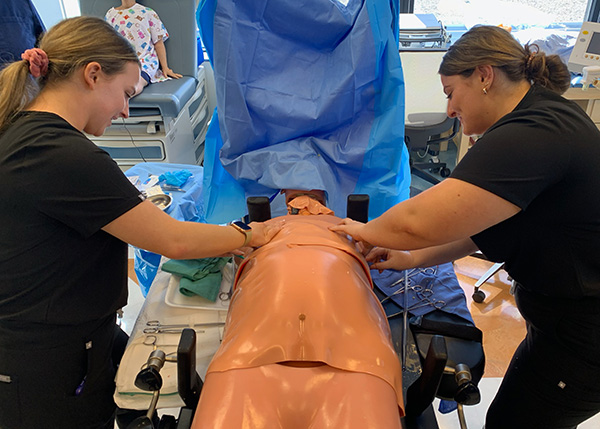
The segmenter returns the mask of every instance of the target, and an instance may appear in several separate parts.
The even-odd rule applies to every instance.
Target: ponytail
[[[532,45],[526,44],[524,49],[527,55],[524,67],[526,78],[536,84],[540,85],[557,93],[562,94],[570,87],[570,73],[567,67],[558,55],[547,55],[539,50],[536,45]],[[535,47],[535,50],[531,49]]]
[[[16,114],[25,108],[35,97],[39,91],[39,86],[35,79],[30,75],[28,63],[24,59],[10,64],[0,71],[0,130],[10,123]]]

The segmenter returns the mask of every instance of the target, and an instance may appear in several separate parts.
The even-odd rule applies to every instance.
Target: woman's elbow
[[[158,253],[170,259],[190,259],[194,257],[191,254],[191,250],[187,244],[180,242],[173,241],[163,245]]]
[[[403,242],[402,250],[414,250],[432,246],[438,244],[440,237],[439,231],[436,231],[435,228],[422,228],[418,222],[414,222],[412,223],[408,223],[399,228],[395,228],[393,232],[393,236],[399,237],[399,241]]]

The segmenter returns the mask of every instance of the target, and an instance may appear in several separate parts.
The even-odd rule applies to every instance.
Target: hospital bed
[[[198,53],[197,27],[195,17],[197,0],[146,0],[143,5],[155,9],[166,27],[170,37],[165,43],[170,67],[176,72],[181,73],[183,77],[149,85],[137,96],[130,101],[130,114],[128,119],[116,119],[101,137],[88,136],[91,140],[111,155],[123,170],[140,162],[166,162],[201,165],[204,157],[204,140],[211,116],[207,94],[207,81],[210,81],[210,65],[197,64],[202,62],[202,52]],[[106,12],[112,7],[120,5],[118,0],[78,0],[82,14],[104,18]]]
[[[115,400],[121,408],[144,410],[154,408],[181,408],[179,426],[174,418],[166,418],[174,427],[183,427],[191,421],[202,382],[196,375],[196,371],[203,378],[209,364],[223,337],[223,325],[227,314],[234,267],[227,267],[224,272],[219,298],[213,303],[198,297],[184,297],[178,293],[178,278],[163,271],[158,273],[135,326],[118,374]],[[399,357],[403,354],[402,345],[405,334],[407,339],[406,363],[403,378],[405,390],[407,416],[402,423],[408,428],[433,428],[438,427],[430,404],[435,396],[458,401],[459,406],[478,403],[479,395],[476,385],[483,373],[484,359],[480,332],[471,323],[460,316],[462,310],[453,310],[447,297],[448,308],[433,308],[431,312],[423,313],[424,308],[411,310],[411,331],[403,331],[392,284],[401,273],[392,273],[389,282],[381,276],[376,292],[389,318],[393,341]],[[142,391],[134,382],[141,367],[147,373],[152,354],[158,348],[166,354],[174,353],[179,349],[188,364],[164,362],[161,372],[152,370],[148,375],[151,384],[160,377],[161,392],[157,402],[153,402],[152,387]],[[353,217],[364,216],[364,198],[349,198],[347,215]],[[180,335],[186,325],[197,329],[195,359],[190,357],[193,329],[180,341]],[[248,214],[251,220],[268,212],[254,198]],[[421,278],[411,273],[417,283],[427,285],[432,278]],[[438,277],[449,276],[449,271],[439,271]],[[196,363],[196,370],[190,366],[190,361]],[[465,365],[471,369],[472,373],[465,369]]]

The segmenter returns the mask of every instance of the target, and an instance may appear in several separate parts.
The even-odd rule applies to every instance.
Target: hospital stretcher
[[[481,348],[481,337],[477,338],[477,330],[470,324],[454,315],[437,310],[412,320],[413,331],[408,332],[408,349],[403,377],[404,388],[407,398],[407,416],[402,423],[407,427],[437,427],[430,404],[435,395],[469,404],[478,402],[476,383],[481,377],[483,370],[483,352]],[[202,380],[214,353],[218,348],[223,337],[223,323],[227,315],[228,301],[219,299],[211,306],[197,298],[193,303],[174,296],[177,278],[164,272],[159,272],[148,294],[146,301],[135,326],[117,377],[116,402],[122,408],[145,410],[152,407],[152,394],[141,390],[133,384],[137,373],[144,368],[155,349],[160,349],[167,355],[177,350],[182,326],[191,326],[196,337],[196,369]],[[156,405],[160,408],[181,408],[183,413],[179,419],[183,425],[194,411],[190,393],[181,395],[178,386],[177,364],[165,362],[160,374],[162,379],[161,394]],[[403,332],[394,314],[399,314],[397,304],[391,299],[386,299],[386,292],[376,289],[377,297],[385,303],[384,309],[388,315],[394,345],[400,357]],[[466,358],[476,371],[472,378],[460,360],[455,357],[457,348],[462,355],[468,349]],[[224,276],[221,296],[226,298],[231,279]],[[449,337],[460,337],[447,340],[434,335],[436,331]],[[156,319],[168,326],[163,329],[155,324]],[[187,382],[188,390],[193,383]],[[432,349],[427,357],[428,347]],[[424,369],[420,377],[421,365]],[[190,380],[189,374],[185,379]]]
[[[165,42],[170,67],[184,76],[179,79],[172,79],[147,86],[142,93],[132,99],[129,104],[129,117],[115,120],[101,137],[88,136],[92,141],[111,155],[123,170],[143,161],[196,164],[201,165],[204,158],[204,142],[211,117],[212,106],[209,100],[209,93],[212,80],[212,70],[208,63],[203,64],[202,52],[198,52],[195,15],[197,0],[145,0],[142,5],[151,8],[157,12],[169,33],[169,37]],[[81,14],[103,18],[108,10],[119,3],[112,0],[78,0]]]

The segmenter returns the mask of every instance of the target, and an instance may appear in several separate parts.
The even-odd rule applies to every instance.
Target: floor
[[[500,270],[481,287],[487,298],[481,303],[474,303],[471,297],[475,282],[492,266],[491,262],[472,257],[466,257],[455,262],[455,272],[467,299],[467,303],[476,324],[483,332],[483,344],[486,356],[486,368],[484,376],[479,385],[482,397],[481,403],[475,406],[465,407],[465,415],[469,429],[483,429],[486,411],[499,386],[512,354],[525,335],[524,322],[515,305],[514,298],[509,294],[510,282],[505,271]],[[122,327],[129,333],[144,301],[133,270],[133,259],[130,259],[129,303],[124,309]],[[440,429],[456,429],[460,428],[456,411],[445,415],[437,413],[437,400],[435,406]],[[580,429],[591,429],[600,428],[600,414],[579,426]],[[452,168],[455,155],[455,147],[451,144],[448,151],[440,154],[440,158],[447,160]],[[424,189],[430,185],[416,177],[413,181],[414,193]],[[129,258],[134,258],[131,252]]]
[[[465,407],[465,415],[469,428],[479,429],[484,427],[485,413],[499,386],[512,354],[525,335],[525,329],[524,322],[515,305],[514,299],[509,292],[511,283],[507,278],[507,273],[501,270],[480,288],[488,295],[483,303],[473,303],[471,296],[473,292],[475,283],[493,264],[487,261],[472,257],[466,257],[455,262],[455,271],[467,299],[467,303],[476,325],[483,331],[483,344],[486,357],[486,367],[484,376],[479,385],[482,397],[481,403],[475,406]],[[456,412],[445,415],[437,413],[440,429],[456,429],[460,428]],[[600,414],[578,426],[581,429],[595,429],[600,428]]]
[[[511,284],[505,271],[501,269],[480,288],[487,295],[483,303],[476,303],[472,299],[475,283],[494,263],[475,257],[467,257],[454,262],[454,267],[459,282],[465,293],[467,304],[477,327],[483,331],[483,343],[486,359],[486,364],[484,377],[479,384],[482,399],[479,405],[465,407],[466,420],[469,428],[481,429],[484,425],[486,411],[499,387],[514,351],[525,336],[525,324],[516,307],[514,297],[509,293]],[[436,399],[435,408],[440,429],[458,429],[460,426],[456,412],[443,415],[437,411],[438,402]],[[456,146],[451,142],[446,151],[439,153],[439,160],[447,163],[450,169],[454,168],[456,157]],[[432,185],[413,175],[411,192],[412,196]],[[581,429],[600,429],[600,414],[578,426]],[[440,178],[434,171],[433,176]]]

